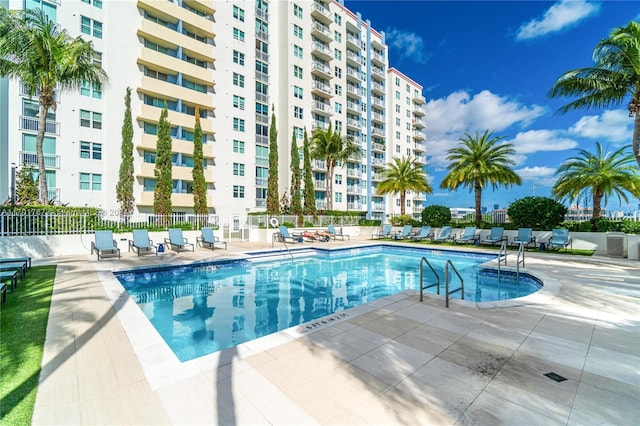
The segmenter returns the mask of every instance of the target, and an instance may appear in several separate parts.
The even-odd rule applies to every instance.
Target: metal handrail
[[[505,267],[507,264],[507,241],[503,240],[501,244],[501,247],[497,257],[498,265],[498,279],[500,279],[501,275],[501,265],[503,258],[504,260]]]
[[[440,279],[437,273],[433,267],[428,260],[424,257],[421,258],[420,265],[420,301],[423,302],[423,296],[424,290],[432,287],[436,286],[438,296],[440,293]],[[423,263],[427,264],[436,278],[436,283],[425,287],[423,285]]]
[[[519,283],[519,266],[521,262],[524,269],[525,265],[525,259],[524,242],[520,242],[517,256],[516,269],[516,275],[517,283]],[[522,255],[522,260],[521,258]]]
[[[458,291],[461,291],[461,299],[464,300],[464,280],[459,272],[452,262],[451,260],[447,260],[445,267],[445,293],[446,305],[445,303],[446,308],[449,308],[449,295]],[[451,267],[460,280],[461,284],[461,287],[453,290],[449,291],[449,265]]]

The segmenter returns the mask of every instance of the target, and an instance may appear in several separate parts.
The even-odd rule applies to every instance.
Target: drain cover
[[[560,382],[568,380],[564,377],[552,372],[544,374],[543,375],[557,382]]]

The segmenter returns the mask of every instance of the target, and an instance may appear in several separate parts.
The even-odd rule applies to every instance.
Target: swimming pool
[[[427,256],[444,283],[444,263],[451,259],[465,280],[465,299],[475,301],[490,301],[517,298],[533,293],[541,287],[540,282],[523,274],[517,283],[512,274],[505,274],[499,281],[494,271],[478,266],[484,262],[495,259],[494,255],[380,245],[357,248],[329,250],[320,249],[312,250],[313,255],[283,258],[281,253],[276,260],[264,260],[274,252],[255,253],[253,260],[226,260],[182,266],[168,266],[115,272],[117,278],[180,361],[186,361],[320,318],[406,290],[419,290],[419,264],[422,257]],[[435,294],[435,287],[427,291]],[[459,293],[451,296],[461,298]]]

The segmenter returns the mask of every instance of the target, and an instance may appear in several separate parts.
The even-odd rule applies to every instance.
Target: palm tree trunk
[[[401,215],[405,215],[405,209],[406,197],[406,193],[407,192],[403,191],[400,193],[401,209]]]
[[[475,188],[475,205],[476,221],[476,225],[478,226],[480,225],[482,221],[481,202],[481,197],[482,189],[480,185],[476,183]]]
[[[43,149],[43,143],[46,126],[46,118],[48,107],[40,103],[38,130],[36,140],[36,150],[38,167],[39,177],[39,200],[42,205],[48,205],[49,203],[47,185],[46,173]]]
[[[640,167],[640,111],[635,111],[635,119],[633,135],[633,140],[632,144],[633,148],[633,153],[635,156],[638,164]]]
[[[599,219],[601,216],[601,202],[603,195],[603,194],[598,192],[594,194],[593,199],[593,209],[592,218],[595,219]]]
[[[332,197],[332,193],[333,177],[334,167],[332,163],[331,165],[331,161],[327,160],[327,167],[328,173],[327,173],[329,178],[327,184],[327,210],[332,210],[333,208]]]

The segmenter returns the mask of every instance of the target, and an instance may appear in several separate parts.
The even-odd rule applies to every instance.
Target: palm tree
[[[608,197],[613,194],[617,195],[619,200],[628,201],[626,191],[636,197],[640,197],[640,174],[633,155],[627,151],[628,145],[611,152],[604,153],[600,143],[596,143],[596,154],[583,149],[579,150],[578,155],[567,160],[560,165],[554,174],[560,177],[552,189],[553,196],[558,200],[567,199],[571,202],[583,198],[592,198],[593,219],[598,219],[601,215],[601,201],[607,203]]]
[[[38,96],[39,104],[39,120],[36,144],[40,189],[39,199],[42,204],[49,204],[43,150],[43,144],[47,112],[51,110],[55,111],[57,106],[55,91],[58,86],[60,90],[77,90],[83,83],[97,84],[106,79],[106,75],[99,64],[94,63],[95,51],[91,42],[85,41],[81,37],[73,38],[65,30],[61,30],[55,22],[49,19],[42,10],[8,10],[0,7],[0,77],[7,77],[20,80],[31,96]]]
[[[335,166],[339,163],[344,163],[350,158],[360,156],[360,148],[354,144],[353,139],[349,137],[342,137],[338,132],[334,132],[331,123],[328,129],[324,130],[320,128],[316,128],[313,133],[311,143],[311,157],[315,159],[323,159],[326,163],[327,172],[328,178],[326,195],[327,199],[327,209],[332,210],[333,205],[332,201],[333,195],[333,177]]]
[[[426,178],[425,170],[410,157],[394,158],[394,162],[387,163],[383,175],[383,180],[377,185],[376,192],[379,195],[390,194],[400,194],[401,215],[405,215],[406,193],[408,191],[422,192],[432,194],[432,188]]]
[[[629,98],[628,105],[629,117],[635,116],[634,129],[632,143],[634,156],[638,165],[640,165],[640,22],[630,21],[627,26],[614,29],[608,38],[601,41],[596,45],[593,53],[594,67],[580,68],[566,72],[556,81],[549,93],[549,97],[571,96],[579,97],[563,107],[559,110],[562,114],[575,109],[583,109],[606,107],[610,106],[617,107]]]
[[[504,138],[500,136],[493,136],[493,132],[487,130],[481,135],[476,131],[474,138],[466,132],[459,146],[448,150],[447,159],[451,163],[447,168],[450,172],[443,178],[440,187],[444,189],[456,190],[461,186],[475,190],[475,223],[479,226],[482,220],[481,207],[481,193],[490,184],[495,191],[500,185],[507,186],[522,184],[520,176],[509,167],[516,163],[509,157],[515,154],[515,150],[511,144],[505,143],[498,143]]]

